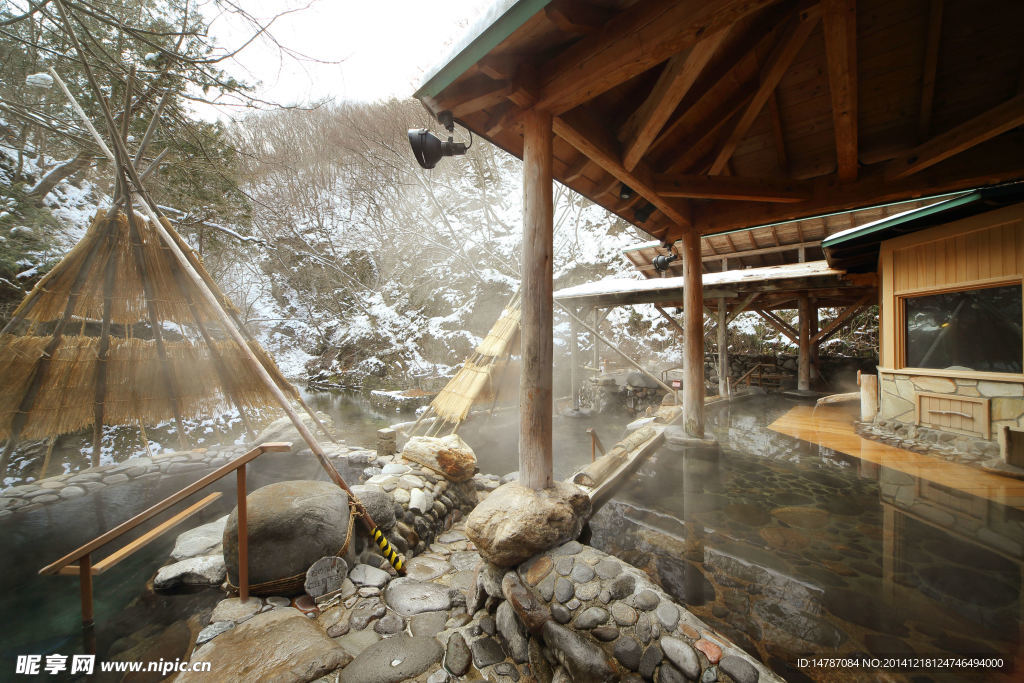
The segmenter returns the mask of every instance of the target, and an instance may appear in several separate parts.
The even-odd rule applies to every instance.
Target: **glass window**
[[[1022,338],[1022,289],[1020,284],[905,298],[905,366],[911,367],[1021,373],[1024,356],[1024,342]]]

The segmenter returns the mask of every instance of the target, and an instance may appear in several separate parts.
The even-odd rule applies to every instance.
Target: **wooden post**
[[[79,560],[80,595],[81,601],[82,623],[84,628],[89,628],[94,624],[93,603],[92,570],[91,554],[85,554]]]
[[[236,471],[237,479],[236,483],[237,505],[238,510],[237,519],[239,597],[242,602],[248,601],[249,593],[247,532],[246,477],[246,465],[242,464]]]
[[[552,338],[553,286],[552,117],[548,112],[529,110],[524,114],[524,202],[522,256],[521,377],[520,400],[521,411],[519,453],[520,484],[536,490],[552,486]]]
[[[724,298],[718,298],[718,305],[717,338],[719,370],[719,397],[726,397],[728,394],[729,358],[728,350],[727,329],[728,321],[727,310]]]
[[[820,330],[819,313],[818,305],[816,299],[812,298],[810,301],[809,314],[809,334],[811,338],[810,350],[811,374],[811,378],[818,386],[822,380],[822,376],[820,371],[819,348],[820,340],[815,342],[815,337]]]
[[[569,342],[570,348],[570,394],[572,402],[572,406],[574,410],[579,410],[578,389],[578,341],[577,337],[578,333],[578,327],[574,319],[570,319],[570,338]]]
[[[798,342],[799,346],[798,367],[798,383],[797,390],[802,391],[809,391],[810,387],[810,307],[809,296],[805,293],[800,293],[798,307],[799,327]]]
[[[683,395],[683,422],[686,433],[693,437],[704,438],[704,429],[703,296],[700,236],[694,229],[684,230],[682,235],[684,282],[684,325],[685,335],[683,361],[684,378]]]
[[[858,383],[860,387],[861,395],[861,422],[872,422],[878,411],[878,379],[877,375],[871,374],[863,374],[858,371]]]

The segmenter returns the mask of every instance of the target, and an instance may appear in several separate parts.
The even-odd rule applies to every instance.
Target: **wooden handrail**
[[[92,553],[175,504],[233,472],[237,474],[238,523],[239,595],[242,601],[248,600],[248,574],[245,467],[248,463],[266,452],[288,452],[291,448],[291,442],[268,442],[258,446],[175,493],[40,570],[39,575],[78,574],[80,582],[82,620],[87,636],[87,643],[95,643],[89,636],[93,622],[93,596],[92,575],[104,572],[196,512],[218,499],[222,493],[214,492],[97,563],[92,563]],[[70,564],[78,559],[79,565]]]
[[[38,571],[40,575],[48,575],[57,574],[61,568],[94,551],[155,516],[164,510],[227,475],[256,458],[264,452],[285,452],[291,449],[291,442],[271,442],[262,444],[214,471],[192,484],[182,489],[114,528],[71,552],[54,562]]]

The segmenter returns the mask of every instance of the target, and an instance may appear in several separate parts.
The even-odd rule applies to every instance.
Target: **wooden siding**
[[[920,294],[1019,283],[1024,279],[1024,204],[1019,204],[897,238],[882,243],[879,260],[881,292],[880,322],[880,361],[882,366],[896,369],[904,367],[902,336],[903,327],[901,297]]]
[[[920,392],[916,392],[917,401],[916,408],[918,425],[977,436],[990,439],[990,399],[946,395]]]

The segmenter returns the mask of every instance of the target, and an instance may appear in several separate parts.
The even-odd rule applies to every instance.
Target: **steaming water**
[[[1024,540],[1024,512],[768,430],[767,426],[795,404],[770,396],[736,404],[710,415],[710,425],[723,447],[719,458],[695,458],[665,447],[640,468],[636,476],[591,522],[593,544],[645,570],[690,610],[790,681],[837,679],[837,669],[798,669],[800,657],[982,657],[1004,661],[1001,674],[990,668],[904,668],[908,680],[918,672],[928,676],[919,680],[1009,680],[1021,639],[1021,545]],[[867,668],[840,680],[877,680],[880,672]]]

